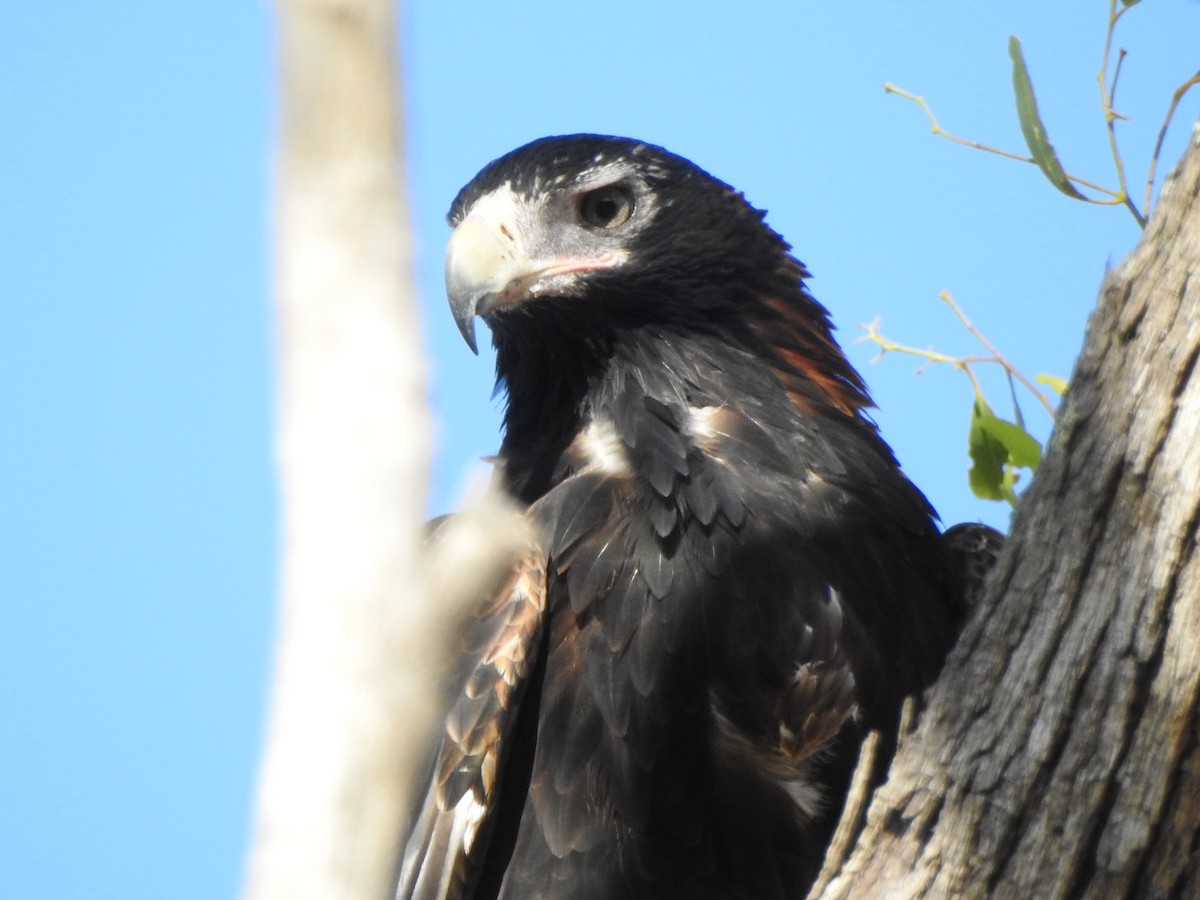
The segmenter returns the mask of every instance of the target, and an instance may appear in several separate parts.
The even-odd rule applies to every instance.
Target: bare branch
[[[1157,138],[1148,173],[1144,209],[1150,209],[1154,180],[1157,166],[1168,129],[1178,106],[1184,95],[1193,87],[1200,83],[1200,70],[1186,81],[1175,91]]]
[[[281,123],[276,206],[278,335],[280,364],[279,450],[284,520],[280,625],[269,727],[258,792],[255,835],[243,896],[249,900],[382,900],[391,888],[408,802],[409,780],[428,733],[428,698],[437,671],[428,661],[429,636],[443,631],[454,610],[428,601],[419,570],[430,435],[400,162],[395,54],[396,11],[392,0],[279,0]]]

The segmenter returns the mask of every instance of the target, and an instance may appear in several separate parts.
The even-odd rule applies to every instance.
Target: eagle
[[[934,680],[968,610],[968,563],[992,540],[985,529],[940,533],[932,506],[903,473],[869,415],[867,388],[834,339],[830,316],[806,288],[807,270],[743,195],[682,157],[640,140],[585,134],[538,139],[488,164],[457,194],[449,214],[446,284],[452,314],[472,351],[477,316],[490,326],[499,387],[508,398],[495,478],[524,511],[534,537],[499,589],[479,603],[461,637],[453,695],[401,862],[397,898],[654,898],[802,898],[818,871],[865,733],[895,734],[902,703]]]

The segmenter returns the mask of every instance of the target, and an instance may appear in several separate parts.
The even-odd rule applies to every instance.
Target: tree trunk
[[[1187,153],[1166,184],[1141,243],[1107,276],[1047,454],[1018,510],[1009,544],[990,581],[979,612],[954,651],[915,729],[905,733],[886,784],[874,793],[865,816],[847,815],[849,854],[834,852],[812,897],[832,898],[1200,898],[1200,552],[1200,378],[1193,377],[1200,352],[1200,136],[1198,129]]]

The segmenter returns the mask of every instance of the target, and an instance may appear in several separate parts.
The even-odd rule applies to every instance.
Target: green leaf
[[[1083,200],[1088,199],[1073,187],[1060,163],[1040,117],[1032,84],[1023,56],[1019,39],[1010,35],[1009,52],[1013,62],[1013,75],[1014,91],[1021,130],[1034,161],[1054,186],[1063,193],[1073,198]]]
[[[1137,4],[1141,0],[1121,0],[1123,7],[1130,7]]]
[[[1060,377],[1044,373],[1035,376],[1035,381],[1039,383],[1047,386],[1057,394],[1061,396],[1065,391],[1068,385],[1068,381]]]
[[[973,465],[969,471],[969,483],[973,493],[983,499],[1015,501],[1015,486],[1019,477],[1018,468],[1035,469],[1041,458],[1041,445],[1021,427],[996,416],[981,395],[977,394],[973,405],[968,444]]]
[[[1041,444],[1023,428],[1011,422],[993,416],[983,424],[990,435],[999,441],[1006,449],[1008,465],[1035,470],[1041,458]]]
[[[1001,443],[992,436],[981,424],[982,414],[981,407],[986,410],[986,404],[978,397],[972,411],[968,445],[969,455],[973,463],[968,473],[969,484],[973,493],[982,499],[995,500],[1006,499],[1002,488],[1004,463],[1007,458],[1007,452]]]

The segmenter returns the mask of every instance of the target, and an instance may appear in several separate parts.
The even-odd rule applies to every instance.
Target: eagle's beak
[[[508,229],[495,226],[480,216],[470,215],[454,229],[447,247],[445,262],[445,277],[448,299],[456,324],[473,353],[478,353],[475,336],[474,318],[501,304],[500,295],[524,266],[517,262],[523,258]]]
[[[473,319],[533,298],[577,296],[581,293],[580,278],[584,273],[616,267],[626,258],[623,253],[602,246],[594,256],[579,246],[562,246],[554,237],[541,233],[536,225],[518,224],[529,217],[516,214],[504,200],[489,197],[476,206],[475,210],[458,224],[450,238],[445,257],[445,277],[449,304],[459,329],[471,350],[477,354]]]

